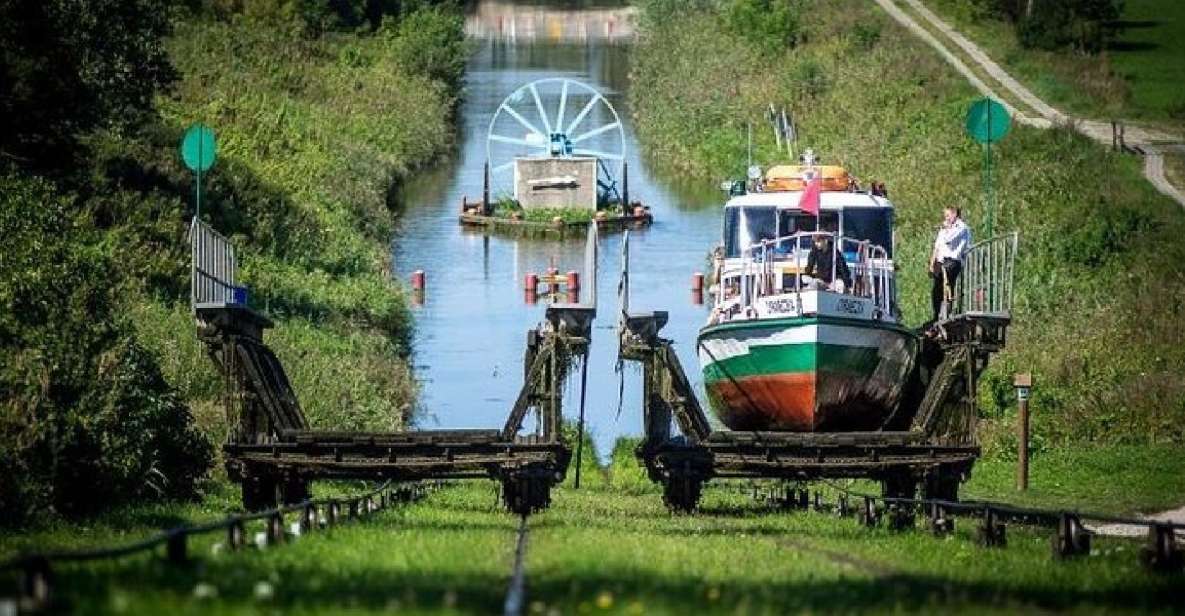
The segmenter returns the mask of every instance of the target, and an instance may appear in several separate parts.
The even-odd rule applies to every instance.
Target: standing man
[[[961,218],[961,210],[956,207],[946,207],[943,211],[944,221],[937,234],[929,264],[930,273],[933,278],[932,295],[933,316],[935,321],[949,316],[957,281],[962,269],[963,259],[971,244],[971,233],[969,228]]]

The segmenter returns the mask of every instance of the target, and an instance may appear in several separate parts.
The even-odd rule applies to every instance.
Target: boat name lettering
[[[767,300],[766,303],[766,307],[769,312],[784,313],[797,313],[796,304],[795,300],[785,299]]]
[[[861,302],[850,299],[842,298],[837,300],[836,307],[837,311],[855,315],[861,315],[864,311],[864,306]]]

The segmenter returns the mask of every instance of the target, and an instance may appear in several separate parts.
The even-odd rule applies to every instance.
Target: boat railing
[[[1014,266],[1018,243],[1018,234],[1016,231],[976,243],[968,250],[963,260],[963,270],[958,280],[955,296],[956,304],[950,316],[971,315],[1010,318],[1013,298]]]
[[[759,297],[790,292],[795,293],[798,305],[802,306],[801,295],[804,290],[826,289],[844,294],[871,299],[879,314],[892,314],[895,309],[892,298],[894,274],[887,250],[871,242],[842,237],[827,231],[805,231],[786,236],[763,240],[749,248],[742,257],[740,284],[741,308],[750,309]],[[820,280],[812,280],[805,272],[809,259],[809,253],[816,237],[827,237],[833,250],[831,284],[825,284]],[[780,266],[789,262],[794,262],[793,278],[788,280],[782,273]],[[839,277],[838,264],[843,258],[849,269],[847,278]],[[856,259],[848,263],[845,255],[854,254]],[[844,279],[842,287],[834,283],[838,279]]]

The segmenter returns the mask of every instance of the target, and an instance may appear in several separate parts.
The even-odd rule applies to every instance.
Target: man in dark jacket
[[[805,274],[814,278],[825,285],[841,292],[850,286],[851,280],[848,268],[842,254],[833,248],[831,236],[827,235],[816,235],[806,264]],[[843,289],[836,288],[835,281],[843,281]]]

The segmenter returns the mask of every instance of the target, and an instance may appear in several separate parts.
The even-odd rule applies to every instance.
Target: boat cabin
[[[892,203],[884,196],[854,190],[854,183],[842,167],[782,166],[771,168],[750,192],[733,196],[724,206],[722,244],[715,259],[716,305],[710,320],[718,322],[732,319],[816,315],[838,311],[837,316],[893,321],[899,319],[892,259],[894,212]],[[821,179],[818,216],[799,208],[807,182],[817,177]]]

